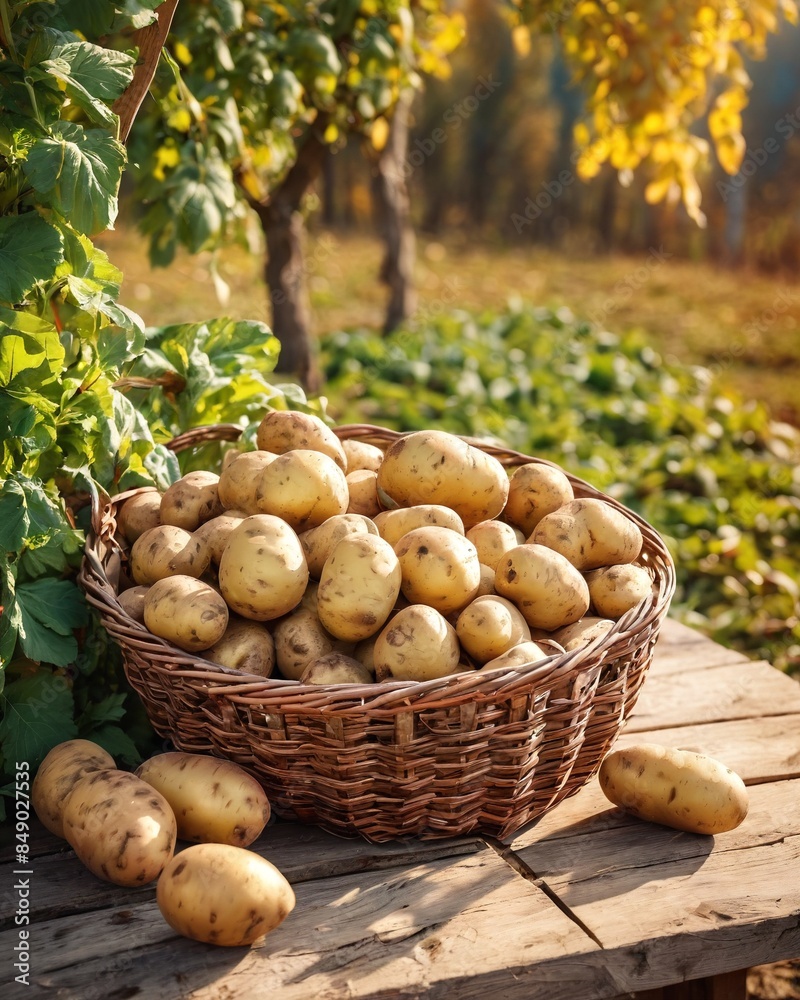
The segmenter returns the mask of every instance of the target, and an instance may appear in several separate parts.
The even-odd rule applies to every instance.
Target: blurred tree
[[[152,261],[168,265],[181,243],[193,252],[220,246],[252,209],[263,231],[267,250],[265,277],[269,290],[273,329],[282,344],[278,370],[296,374],[308,389],[317,389],[319,380],[310,337],[303,251],[303,203],[333,150],[351,134],[367,136],[379,151],[388,143],[391,115],[404,91],[421,86],[421,74],[445,72],[447,56],[463,36],[463,18],[442,13],[440,0],[326,0],[316,3],[280,3],[275,0],[202,0],[179,3],[154,91],[157,99],[137,121],[131,142],[138,196],[147,206],[141,225],[150,238]],[[401,196],[390,201],[401,207]]]

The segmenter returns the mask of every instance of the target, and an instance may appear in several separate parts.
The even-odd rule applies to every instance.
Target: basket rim
[[[263,705],[268,702],[280,703],[285,695],[303,711],[345,715],[367,711],[386,715],[470,702],[483,695],[485,701],[529,690],[532,683],[570,679],[606,660],[614,660],[639,645],[642,636],[657,628],[667,613],[675,588],[675,567],[667,546],[656,530],[641,516],[554,462],[473,437],[454,435],[499,459],[504,466],[539,463],[561,470],[580,492],[602,499],[633,519],[643,534],[644,565],[651,571],[654,586],[646,599],[620,617],[606,634],[584,646],[521,665],[463,671],[424,681],[385,681],[368,684],[304,685],[299,681],[246,674],[204,659],[202,654],[185,651],[148,631],[144,625],[129,617],[117,600],[117,591],[106,570],[110,562],[122,559],[123,548],[116,537],[116,508],[133,495],[155,490],[153,486],[143,486],[110,496],[93,498],[91,531],[87,533],[82,564],[78,579],[90,604],[100,613],[105,627],[118,643],[146,649],[150,665],[174,676],[208,683],[208,694],[244,705]],[[196,427],[172,439],[166,446],[175,452],[213,441],[236,442],[245,430],[235,423]],[[347,424],[331,428],[340,439],[361,439],[387,443],[415,432],[401,432],[370,424]]]

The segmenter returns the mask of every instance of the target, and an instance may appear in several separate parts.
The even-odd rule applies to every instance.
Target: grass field
[[[639,256],[603,256],[569,257],[540,248],[506,248],[455,241],[434,242],[419,238],[417,276],[421,317],[456,308],[500,310],[513,295],[538,305],[567,306],[579,317],[586,317],[612,330],[638,326],[666,359],[711,367],[724,385],[745,397],[768,401],[776,417],[800,424],[800,402],[797,391],[800,372],[800,280],[726,269],[711,264],[677,259],[655,248]],[[122,301],[139,312],[149,326],[203,319],[225,314],[238,318],[267,319],[261,257],[234,246],[226,250],[218,260],[218,271],[231,289],[228,303],[220,303],[210,274],[210,255],[180,255],[168,270],[150,269],[145,242],[131,227],[122,227],[97,239],[125,275]],[[323,231],[309,237],[306,264],[317,333],[362,325],[380,327],[385,292],[376,280],[381,248],[376,239],[366,234]]]

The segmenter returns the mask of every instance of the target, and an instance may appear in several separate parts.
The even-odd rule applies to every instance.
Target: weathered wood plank
[[[293,883],[353,872],[392,868],[439,858],[464,855],[485,849],[481,838],[467,836],[446,840],[424,841],[414,839],[384,844],[372,844],[362,839],[345,839],[336,837],[310,825],[278,821],[269,825],[261,836],[251,847],[275,864]],[[61,853],[37,857],[32,864],[32,921],[40,921],[61,915],[108,907],[133,905],[155,896],[155,884],[132,888],[118,886],[98,879],[85,868],[65,842],[61,841]],[[0,864],[0,885],[8,885],[15,863]],[[13,914],[8,910],[0,913],[0,929],[13,924]]]
[[[275,995],[284,1000],[323,998],[375,998],[392,996],[501,996],[510,1000],[538,997],[567,1000],[591,994],[599,980],[605,996],[618,991],[602,964],[585,961],[598,946],[529,881],[516,874],[498,855],[488,850],[466,858],[440,860],[394,872],[364,872],[297,885],[297,907],[285,922],[253,949],[219,949],[175,937],[151,903],[49,921],[36,927],[36,954],[41,955],[30,989],[14,988],[4,993],[6,1000],[42,995],[97,1000],[118,997],[253,1000]],[[9,948],[11,931],[0,936],[0,950]],[[557,968],[549,962],[555,954],[561,957]]]
[[[667,617],[662,626],[654,652],[653,664],[663,672],[684,672],[688,670],[702,670],[709,666],[739,662],[749,662],[749,658],[742,653],[719,644],[710,639],[698,631]]]
[[[800,866],[800,837],[794,836],[777,843],[745,849],[712,851],[706,856],[619,869],[579,882],[570,876],[548,879],[547,884],[581,921],[598,937],[626,990],[647,989],[800,955],[800,884],[789,875]]]
[[[710,666],[703,670],[690,669],[683,673],[672,671],[663,674],[655,663],[648,674],[633,712],[625,727],[626,733],[727,720],[800,713],[800,684],[763,661],[744,661],[739,663]]]

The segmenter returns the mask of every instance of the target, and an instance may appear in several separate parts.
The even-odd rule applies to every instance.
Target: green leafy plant
[[[528,454],[549,458],[636,509],[666,537],[676,562],[679,583],[672,613],[725,644],[765,658],[784,670],[800,671],[800,593],[797,556],[800,546],[800,431],[772,420],[766,408],[722,394],[707,370],[666,364],[637,330],[618,335],[595,329],[566,310],[539,309],[520,303],[503,313],[474,316],[454,311],[383,338],[361,330],[334,333],[323,338],[322,355],[332,416],[341,421],[373,422],[404,430],[436,427],[500,442]]]
[[[0,441],[0,698],[0,766],[7,775],[21,759],[34,768],[54,743],[80,735],[104,745],[120,762],[132,764],[153,745],[153,733],[124,678],[118,652],[89,610],[75,582],[93,499],[141,485],[165,487],[181,473],[179,463],[165,442],[196,422],[248,422],[260,407],[287,405],[283,392],[266,381],[277,357],[277,342],[264,324],[222,320],[163,330],[146,330],[141,318],[119,302],[122,276],[90,237],[114,224],[126,152],[118,137],[120,120],[112,108],[133,79],[137,53],[125,49],[127,31],[148,25],[159,0],[26,3],[0,0]]]

